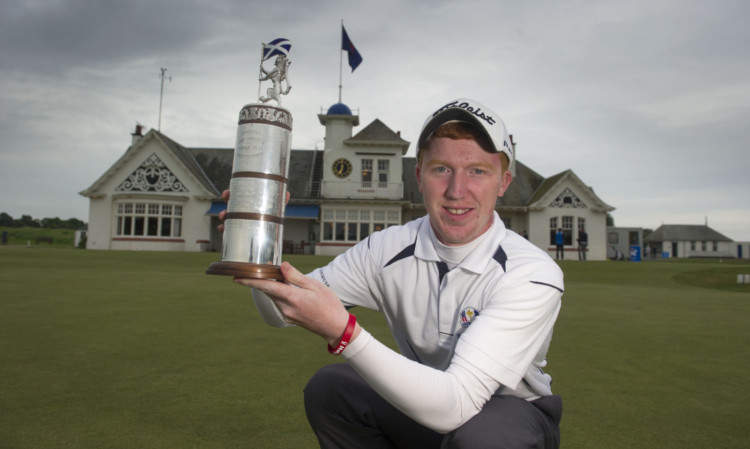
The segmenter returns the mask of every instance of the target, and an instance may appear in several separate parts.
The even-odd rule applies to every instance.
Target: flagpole
[[[343,51],[342,44],[339,44],[340,62],[340,72],[339,91],[339,95],[338,102],[341,103],[342,101],[342,88],[343,56]],[[341,21],[341,34],[342,32],[341,42],[343,42],[343,18]]]
[[[260,98],[261,92],[261,79],[263,76],[262,67],[263,61],[263,57],[266,44],[262,42],[261,47],[261,54],[259,70],[258,89],[258,93],[257,97],[259,101]]]

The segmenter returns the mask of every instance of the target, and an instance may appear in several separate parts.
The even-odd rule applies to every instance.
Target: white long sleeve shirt
[[[336,291],[344,305],[365,307],[383,312],[401,353],[394,352],[364,331],[341,354],[378,393],[407,415],[429,428],[444,433],[454,430],[478,413],[492,394],[510,394],[529,400],[551,394],[551,377],[543,372],[554,323],[560,310],[564,276],[556,263],[545,253],[520,236],[506,229],[496,213],[492,227],[481,237],[483,242],[452,270],[440,259],[432,240],[428,216],[373,234],[327,265],[308,274]],[[283,326],[283,319],[267,297],[254,291],[256,303],[264,318],[270,325]]]

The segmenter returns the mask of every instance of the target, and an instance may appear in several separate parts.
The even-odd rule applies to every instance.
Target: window
[[[348,209],[324,209],[322,213],[323,229],[322,241],[349,242],[356,242],[368,237],[371,233],[384,229],[389,226],[400,224],[400,211],[370,210]]]
[[[718,243],[717,241],[713,241],[712,244],[712,248],[714,252],[717,252],[718,250]]]
[[[373,159],[361,159],[362,187],[365,188],[372,188],[373,174]],[[389,180],[389,160],[377,160],[377,176],[378,188],[387,188]]]
[[[359,215],[357,210],[349,210],[347,220],[347,241],[358,241],[357,237],[358,229],[358,217]]]
[[[690,244],[690,249],[691,251],[695,251],[696,247],[696,243],[695,241],[691,241]]]
[[[550,220],[550,245],[555,245],[556,243],[556,238],[555,238],[558,226],[558,218],[556,217],[551,217]]]
[[[383,211],[374,211],[373,214],[373,228],[374,232],[380,231],[384,229],[385,229],[385,212]]]
[[[378,178],[379,188],[388,188],[389,166],[389,160],[378,160]]]
[[[146,217],[147,221],[147,236],[158,236],[159,226],[159,216],[160,204],[148,204],[148,216]]]
[[[170,238],[181,237],[182,206],[170,204],[148,203],[123,203],[117,203],[115,235],[120,236],[151,237],[159,237]]]
[[[371,188],[372,184],[372,180],[373,174],[372,170],[373,166],[373,159],[362,159],[361,163],[362,165],[362,188]]]
[[[335,213],[336,220],[335,227],[335,241],[345,241],[346,233],[346,210],[336,210]]]
[[[706,241],[702,241],[701,244],[701,251],[705,252],[706,250],[707,252],[707,243]]]
[[[360,237],[359,235],[360,240],[364,239],[370,235],[370,224],[371,210],[361,210],[360,213],[359,228],[360,226]]]
[[[573,241],[574,227],[574,216],[561,216],[562,225],[558,227],[558,217],[550,217],[550,245],[556,245],[556,235],[558,228],[561,228],[563,233],[564,245],[572,245]],[[579,219],[579,227],[585,223],[584,219]]]
[[[332,222],[333,218],[333,211],[329,209],[323,210],[321,215],[323,220],[322,240],[333,240],[333,226]]]
[[[573,218],[575,217],[569,216],[562,216],[562,230],[564,238],[564,245],[572,245],[573,239]]]

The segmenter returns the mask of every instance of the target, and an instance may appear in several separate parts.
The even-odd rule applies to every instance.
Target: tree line
[[[63,220],[57,217],[49,218],[36,219],[29,215],[22,215],[20,219],[16,219],[7,213],[1,211],[0,216],[0,226],[5,227],[19,228],[24,227],[55,229],[67,229],[76,230],[85,226],[85,222],[76,218],[72,218],[65,220]]]

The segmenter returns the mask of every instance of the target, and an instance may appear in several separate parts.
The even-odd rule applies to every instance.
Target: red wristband
[[[354,332],[356,325],[356,316],[350,313],[349,316],[349,320],[346,328],[336,348],[335,348],[328,344],[328,350],[330,354],[336,355],[340,355],[344,350],[350,342],[352,336]]]

